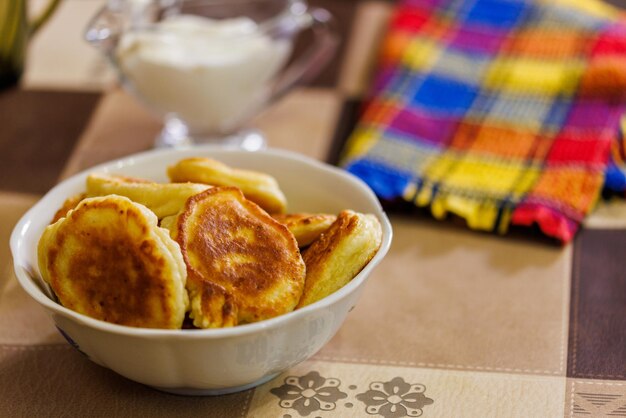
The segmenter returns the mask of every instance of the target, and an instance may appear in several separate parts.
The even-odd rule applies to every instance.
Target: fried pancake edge
[[[297,307],[298,308],[311,304],[335,292],[352,280],[374,256],[382,244],[382,229],[378,220],[374,215],[358,213],[350,210],[344,210],[338,215],[336,220],[323,235],[302,253],[307,271],[304,290]]]
[[[86,194],[90,197],[103,196],[114,194],[124,196],[147,207],[155,213],[159,219],[178,213],[188,198],[207,189],[210,185],[189,182],[181,183],[159,183],[148,180],[109,174],[97,173],[92,173],[87,176],[86,183]]]
[[[188,303],[184,287],[186,279],[186,270],[178,244],[168,236],[168,231],[158,228],[156,216],[148,209],[120,195],[85,199],[65,217],[46,228],[38,243],[38,261],[42,277],[52,287],[63,306],[92,317],[123,325],[159,328],[180,328]],[[148,278],[147,300],[141,299],[135,295],[129,295],[130,303],[120,291],[123,286],[119,280],[123,277],[125,284],[132,283],[134,277]],[[107,251],[93,243],[99,241],[104,245],[125,245],[122,257],[114,263],[100,255]],[[140,318],[122,315],[143,309],[151,314],[161,308],[161,313]],[[121,272],[115,270],[117,261],[143,266]],[[128,236],[122,235],[117,242],[112,234],[125,230],[131,231]],[[108,278],[116,285],[106,288],[107,282],[100,281]],[[97,235],[103,231],[111,232],[111,236]],[[108,274],[115,271],[115,280]],[[140,230],[139,240],[134,234]],[[99,280],[85,282],[86,278]],[[123,302],[115,301],[120,295]],[[86,267],[81,266],[81,262],[87,262]],[[76,297],[81,294],[92,297]]]
[[[167,174],[171,181],[187,181],[225,187],[235,187],[240,188],[246,198],[256,203],[270,213],[285,213],[287,205],[287,200],[275,178],[268,174],[251,170],[240,169],[231,167],[219,161],[203,157],[192,157],[181,160],[167,168]]]
[[[305,213],[294,213],[290,214],[273,214],[274,219],[285,225],[292,233],[296,239],[300,248],[305,247],[309,245],[320,237],[332,224],[337,219],[336,215],[317,213],[319,214]]]
[[[56,222],[60,219],[66,217],[69,211],[75,208],[83,199],[87,197],[86,193],[80,193],[70,197],[65,200],[63,204],[56,212],[50,224],[54,224]]]

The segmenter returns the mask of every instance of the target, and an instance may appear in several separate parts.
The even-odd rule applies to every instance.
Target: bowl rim
[[[270,37],[281,26],[286,26],[292,30],[299,31],[307,28],[308,19],[301,19],[314,12],[319,13],[320,8],[309,5],[306,0],[288,0],[281,9],[259,21],[255,21],[256,25],[255,35],[259,33]],[[208,3],[198,0],[185,0],[188,6],[193,8],[198,7],[208,7],[222,4],[231,5],[234,3],[251,3],[260,2],[264,0],[214,0]],[[158,31],[159,24],[166,20],[166,17],[144,25],[130,28],[129,32],[154,32]],[[222,38],[235,40],[247,37],[250,35],[247,31],[243,33],[224,34]],[[202,14],[192,13],[188,10],[187,15],[203,17]],[[109,6],[105,4],[101,10],[107,10]],[[183,14],[179,12],[172,16],[179,16]],[[326,9],[320,9],[327,13]],[[204,16],[205,17],[213,18],[215,17]]]
[[[61,181],[40,198],[17,222],[10,236],[10,248],[17,280],[22,288],[37,302],[52,312],[85,326],[104,332],[143,338],[194,339],[219,339],[247,335],[271,330],[298,320],[312,312],[325,309],[343,299],[358,289],[364,284],[373,268],[380,263],[390,248],[393,233],[391,224],[378,199],[366,183],[349,172],[297,152],[281,149],[271,148],[255,151],[249,151],[212,145],[201,145],[189,148],[171,149],[154,149],[133,154],[90,167]],[[63,306],[46,295],[28,271],[26,260],[17,260],[16,256],[23,244],[23,237],[30,226],[32,214],[52,195],[69,183],[77,181],[89,173],[99,170],[109,170],[114,167],[121,168],[134,165],[172,153],[188,153],[190,152],[209,156],[213,153],[238,154],[245,153],[273,156],[284,159],[293,160],[331,174],[338,175],[351,183],[371,200],[376,210],[375,214],[380,222],[383,234],[381,246],[369,263],[348,283],[332,294],[318,301],[299,309],[262,321],[225,328],[197,329],[156,329],[135,327],[111,323],[84,315]]]

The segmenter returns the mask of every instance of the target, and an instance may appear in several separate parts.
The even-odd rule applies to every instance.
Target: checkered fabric
[[[428,207],[437,219],[453,213],[465,219],[470,228],[505,233],[510,225],[538,225],[544,233],[565,242],[571,240],[584,217],[593,207],[605,185],[608,189],[622,192],[626,187],[624,172],[620,167],[624,160],[624,142],[619,129],[626,102],[626,20],[614,8],[594,0],[405,0],[398,4],[382,46],[377,73],[362,116],[344,151],[341,164],[349,171],[365,180],[382,199],[402,198],[421,207]]]

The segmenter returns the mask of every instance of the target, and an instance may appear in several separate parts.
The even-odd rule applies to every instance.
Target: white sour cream
[[[192,134],[207,135],[216,135],[232,132],[267,100],[271,80],[283,67],[291,51],[291,43],[285,40],[275,40],[259,31],[256,23],[248,18],[216,20],[187,15],[179,15],[164,20],[149,30],[128,32],[122,39],[116,55],[123,74],[131,86],[146,103],[164,114],[172,114],[184,121]]]

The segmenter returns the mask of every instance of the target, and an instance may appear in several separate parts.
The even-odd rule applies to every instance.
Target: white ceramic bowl
[[[260,384],[313,355],[335,334],[356,302],[371,271],[384,257],[390,246],[392,231],[388,220],[373,192],[359,179],[341,170],[295,153],[276,150],[249,152],[204,146],[182,150],[159,150],[146,152],[94,167],[62,182],[49,192],[21,218],[13,231],[10,243],[17,277],[22,287],[50,313],[58,328],[71,344],[95,362],[135,381],[166,391],[182,394],[215,395],[243,390]],[[276,177],[288,200],[290,212],[304,211],[336,213],[345,208],[377,215],[383,230],[382,246],[367,266],[348,284],[333,294],[309,306],[272,319],[231,328],[203,330],[162,330],[135,328],[108,323],[79,314],[58,304],[40,278],[36,253],[38,239],[56,211],[66,198],[84,190],[86,174],[93,171],[117,173],[167,182],[165,171],[167,165],[188,156],[210,156],[233,166],[266,172]]]

